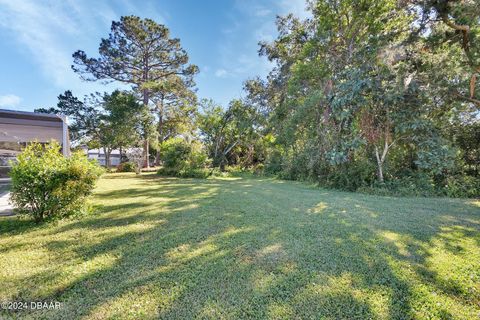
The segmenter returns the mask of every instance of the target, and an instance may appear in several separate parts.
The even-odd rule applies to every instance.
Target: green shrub
[[[98,165],[91,161],[80,151],[67,158],[60,153],[60,144],[53,142],[44,146],[38,143],[34,143],[26,147],[24,151],[19,155],[16,162],[12,164],[10,175],[12,179],[11,194],[11,200],[17,213],[31,216],[38,222],[47,219],[66,217],[84,211],[86,197],[91,194],[95,184],[103,171]]]
[[[356,191],[361,188],[371,185],[376,179],[375,171],[376,167],[366,161],[359,161],[352,164],[343,164],[335,166],[331,169],[330,173],[325,176],[324,179],[319,178],[319,184],[331,188],[349,191]]]
[[[161,158],[163,162],[163,167],[158,172],[158,174],[181,177],[196,177],[205,176],[204,172],[208,172],[208,170],[203,170],[206,166],[208,162],[208,158],[201,144],[195,142],[189,143],[183,139],[179,138],[175,138],[165,141],[161,146]]]
[[[187,162],[191,152],[191,147],[187,142],[182,139],[178,138],[166,140],[161,146],[161,158],[163,162],[163,167],[171,169],[180,170],[188,165]]]
[[[219,176],[240,177],[259,176],[270,175],[270,173],[265,171],[265,165],[262,163],[257,163],[248,167],[244,167],[240,165],[236,165],[226,166],[222,175],[221,172],[214,171],[212,175]]]
[[[462,176],[452,176],[447,178],[447,183],[444,189],[447,196],[452,197],[476,198],[480,197],[480,178],[471,176]]]
[[[403,196],[413,196],[417,197],[420,196],[424,197],[441,195],[441,190],[435,183],[433,177],[423,172],[410,172],[409,175],[398,177],[399,178],[390,177],[383,183],[379,183],[378,181],[374,181],[370,186],[361,186],[357,191],[376,195]]]
[[[137,166],[135,163],[131,162],[123,162],[125,163],[120,163],[117,167],[117,172],[136,172]]]
[[[211,169],[204,168],[190,169],[186,169],[178,170],[161,167],[156,173],[162,176],[170,176],[182,178],[190,178],[205,179],[213,174]]]
[[[311,177],[309,173],[309,168],[308,157],[306,152],[299,152],[295,154],[292,152],[285,154],[281,165],[282,171],[278,174],[280,178],[287,180],[307,180]]]
[[[264,169],[265,173],[272,174],[277,174],[281,173],[282,169],[282,155],[281,151],[277,149],[273,149],[270,153],[268,153],[265,161],[265,165]]]

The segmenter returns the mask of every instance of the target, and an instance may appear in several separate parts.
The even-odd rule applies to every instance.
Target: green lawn
[[[472,319],[480,317],[480,202],[471,200],[381,197],[319,189],[299,183],[265,179],[218,179],[206,180],[158,178],[154,175],[108,174],[100,182],[92,202],[99,213],[84,219],[39,226],[16,218],[0,218],[0,301],[61,301],[62,309],[11,313],[0,313],[0,317],[60,319],[188,319],[193,317],[218,319],[265,318],[279,319],[294,318],[310,319],[329,318],[427,319],[438,318]]]

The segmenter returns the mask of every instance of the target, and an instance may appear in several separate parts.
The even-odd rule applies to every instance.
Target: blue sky
[[[48,107],[56,105],[58,95],[69,88],[78,97],[97,91],[110,91],[119,86],[115,84],[85,83],[70,69],[72,52],[81,49],[91,56],[97,56],[100,39],[108,36],[112,20],[118,20],[121,15],[137,15],[143,18],[150,18],[165,25],[170,29],[172,37],[179,37],[190,58],[190,62],[199,66],[201,72],[196,78],[199,98],[211,98],[224,105],[231,99],[241,96],[242,81],[257,75],[265,76],[271,66],[267,60],[257,54],[259,40],[273,40],[276,35],[275,16],[291,12],[300,17],[306,17],[304,0],[166,0],[160,1],[108,0],[0,0],[0,108],[30,111],[38,107]]]

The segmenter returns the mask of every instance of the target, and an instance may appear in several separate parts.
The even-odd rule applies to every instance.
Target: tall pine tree
[[[168,83],[171,78],[182,79],[185,86],[191,85],[192,78],[198,71],[198,67],[189,63],[188,53],[181,47],[179,38],[171,38],[167,27],[149,19],[144,19],[134,16],[124,16],[118,21],[112,22],[111,31],[108,38],[102,39],[99,48],[99,58],[89,58],[84,51],[78,50],[73,54],[74,62],[72,69],[81,75],[82,79],[89,81],[103,80],[110,81],[116,81],[127,84],[132,85],[134,90],[139,94],[144,105],[148,106],[152,98],[160,90],[171,87],[163,84]],[[149,137],[145,138],[145,165],[149,167],[148,155]]]

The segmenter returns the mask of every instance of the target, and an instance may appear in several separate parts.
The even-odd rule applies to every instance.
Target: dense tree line
[[[415,0],[319,0],[306,2],[311,17],[303,21],[291,14],[277,18],[278,37],[271,42],[260,42],[259,53],[275,64],[266,78],[256,78],[245,81],[243,98],[233,100],[223,107],[208,99],[197,101],[194,78],[199,68],[188,63],[188,56],[177,38],[171,38],[166,27],[148,19],[125,17],[113,23],[109,37],[101,40],[98,58],[91,58],[81,50],[75,52],[73,69],[85,80],[115,81],[131,86],[130,90],[91,96],[82,103],[68,91],[59,96],[59,106],[42,112],[62,112],[73,118],[71,131],[73,138],[81,138],[108,150],[143,144],[145,158],[177,163],[165,155],[181,155],[183,172],[188,163],[195,163],[195,169],[204,164],[226,170],[229,166],[277,175],[283,178],[315,181],[322,185],[354,191],[413,194],[445,194],[453,196],[477,196],[480,191],[480,111],[480,94],[478,76],[480,72],[480,5],[479,1]],[[189,153],[201,160],[206,155],[211,161],[188,160]]]
[[[260,44],[260,53],[276,64],[265,80],[257,79],[246,83],[248,96],[269,113],[264,135],[271,133],[276,140],[266,159],[266,170],[277,173],[286,178],[314,180],[326,185],[350,190],[367,189],[371,187],[413,189],[422,192],[437,191],[447,186],[452,194],[458,193],[479,194],[478,165],[480,160],[478,139],[480,95],[476,78],[480,70],[480,6],[478,1],[414,1],[374,0],[354,1],[347,0],[327,1],[320,0],[308,3],[312,18],[302,21],[292,15],[277,18],[278,36],[273,42]]]

